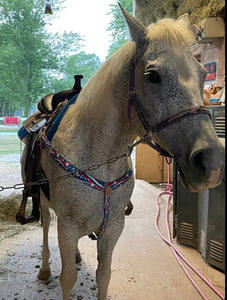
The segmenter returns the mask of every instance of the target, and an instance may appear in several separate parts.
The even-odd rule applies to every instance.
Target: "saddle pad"
[[[76,100],[79,94],[78,94],[74,96],[73,96],[63,108],[57,116],[54,121],[52,125],[51,126],[50,130],[48,132],[47,137],[50,142],[51,142],[52,139],[62,119],[69,106],[74,103],[75,103]]]
[[[25,128],[24,130],[24,126],[23,126],[19,129],[18,134],[19,139],[23,141],[23,140],[28,133],[28,132]]]

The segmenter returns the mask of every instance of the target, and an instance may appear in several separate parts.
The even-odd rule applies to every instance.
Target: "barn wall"
[[[225,77],[224,79],[225,73],[225,37],[223,38],[217,38],[210,42],[201,44],[197,44],[192,46],[192,52],[193,54],[201,63],[205,63],[211,61],[216,60],[218,61],[218,65],[217,76],[216,85],[219,87],[223,87],[225,82]]]
[[[203,46],[201,50],[201,63],[208,62],[214,60],[218,60],[218,65],[217,78],[216,85],[219,87],[223,87],[224,85],[225,65],[225,38],[219,38],[213,42],[205,44]]]

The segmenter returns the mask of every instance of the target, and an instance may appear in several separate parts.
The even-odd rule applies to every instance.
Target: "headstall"
[[[158,132],[165,128],[182,120],[186,118],[192,117],[198,114],[207,114],[211,118],[209,110],[204,106],[200,106],[194,105],[187,109],[181,112],[169,117],[163,121],[155,125],[151,125],[148,121],[149,117],[147,112],[144,109],[142,103],[139,98],[136,92],[135,83],[135,63],[132,63],[130,74],[129,92],[128,107],[128,118],[131,123],[131,108],[133,103],[135,108],[143,126],[146,132],[147,137],[149,132],[153,133]],[[148,139],[147,144],[153,148],[157,151],[162,155],[167,156],[172,156],[168,153],[157,144]]]

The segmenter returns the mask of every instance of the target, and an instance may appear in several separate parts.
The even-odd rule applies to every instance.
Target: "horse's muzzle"
[[[191,152],[189,159],[189,164],[192,172],[187,177],[187,174],[184,174],[183,178],[182,178],[185,184],[190,191],[199,191],[211,188],[215,188],[217,186],[221,183],[223,179],[224,169],[225,168],[224,163],[224,148],[220,143],[219,145],[211,146],[204,148],[196,149]]]

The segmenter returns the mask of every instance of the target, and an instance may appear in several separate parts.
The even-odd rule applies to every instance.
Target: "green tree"
[[[50,45],[46,43],[47,37],[45,34],[45,24],[43,16],[43,1],[9,0],[0,0],[1,11],[0,22],[0,36],[1,40],[0,49],[0,55],[1,67],[0,69],[1,83],[0,89],[1,93],[1,106],[5,108],[5,114],[7,108],[13,110],[24,106],[26,115],[31,113],[32,102],[36,99],[42,89],[45,79],[43,70],[57,67],[55,58],[50,49]]]
[[[128,41],[130,36],[129,33],[125,20],[121,11],[118,4],[117,3],[115,4],[111,4],[111,10],[109,14],[112,14],[113,17],[107,29],[110,33],[112,39],[112,43],[108,51],[108,57],[110,56],[117,50],[127,41]],[[119,1],[126,11],[130,13],[131,15],[133,12],[133,0],[122,0],[120,1]]]
[[[49,39],[51,46],[53,52],[55,53],[58,67],[54,71],[54,73],[52,69],[47,70],[46,75],[48,75],[48,79],[45,83],[45,87],[44,92],[56,92],[67,88],[68,84],[69,86],[74,79],[73,78],[74,74],[72,77],[72,79],[67,76],[66,71],[70,57],[79,53],[83,45],[82,43],[83,41],[82,37],[78,33],[68,32],[70,33],[64,32],[61,34],[58,33],[54,34],[50,34]]]
[[[83,47],[83,39],[78,33],[68,32],[70,33],[64,32],[61,34],[58,33],[54,34],[50,34],[49,38],[51,42],[52,52],[53,50],[55,54],[56,52],[56,56],[58,63],[58,67],[59,65],[58,71],[62,74],[63,74],[68,62],[68,60],[70,56],[80,52],[82,47]]]
[[[0,115],[13,115],[15,110],[25,111],[21,115],[27,116],[31,114],[32,105],[37,103],[45,94],[71,88],[74,83],[74,75],[79,73],[84,75],[83,86],[101,64],[99,58],[94,54],[87,54],[81,51],[83,44],[83,39],[78,33],[48,34],[45,26],[48,20],[44,14],[43,0],[0,0],[0,74],[1,78],[0,85]],[[57,0],[59,6],[63,0]]]
[[[101,64],[101,62],[98,56],[94,54],[88,54],[83,51],[80,52],[74,55],[69,56],[66,61],[64,67],[63,71],[63,75],[61,79],[55,78],[55,80],[52,80],[52,84],[51,89],[49,92],[56,92],[65,89],[69,89],[73,87],[74,83],[74,75],[79,74],[81,74],[85,77],[81,80],[82,86],[84,86],[94,73],[100,68]]]
[[[85,77],[81,80],[84,86],[87,82],[96,71],[100,68],[101,64],[101,62],[99,58],[96,54],[86,54],[86,53],[82,51],[76,55],[70,57],[69,59],[65,70],[67,78],[73,83],[74,83],[73,75],[77,74],[81,74]]]

